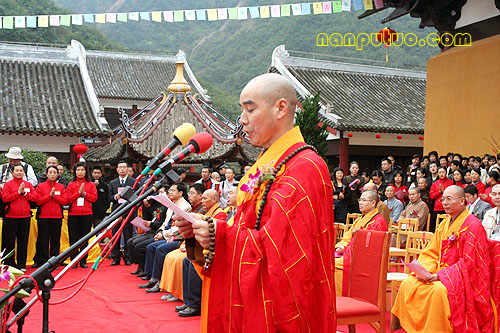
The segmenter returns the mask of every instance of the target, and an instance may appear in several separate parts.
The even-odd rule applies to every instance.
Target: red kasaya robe
[[[306,149],[288,161],[278,174],[269,192],[259,230],[255,230],[256,215],[265,186],[260,187],[253,193],[239,191],[237,214],[232,227],[223,222],[217,222],[214,262],[210,270],[211,280],[208,320],[208,332],[335,332],[336,328],[333,254],[335,241],[333,213],[332,187],[327,167],[323,160],[311,150]],[[264,152],[240,182],[240,186],[248,182],[249,176],[264,166],[276,166],[291,152],[304,144],[300,130],[296,126],[280,138]]]
[[[441,253],[441,265],[446,267],[437,272],[439,279],[447,289],[451,315],[451,321],[456,332],[493,332],[493,312],[490,297],[490,265],[489,246],[482,222],[472,215],[468,215],[459,232],[459,236],[454,240],[446,239],[442,240]]]

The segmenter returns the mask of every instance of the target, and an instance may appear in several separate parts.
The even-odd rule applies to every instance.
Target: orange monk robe
[[[432,274],[437,273],[440,281],[433,282],[428,284],[417,280],[416,276],[410,276],[401,285],[393,308],[392,313],[399,318],[401,326],[410,332],[493,332],[493,311],[490,300],[490,265],[489,246],[485,230],[480,221],[465,209],[450,226],[450,216],[440,224],[431,242],[417,260]]]
[[[209,294],[211,282],[211,278],[202,274],[202,266],[200,266],[194,262],[193,263],[194,267],[199,275],[203,282],[202,285],[201,308],[201,333],[207,332],[207,321],[209,301]],[[225,220],[227,216],[225,212],[220,208],[218,202],[210,208],[210,210],[203,216],[207,217],[211,217],[214,219],[220,219]]]
[[[327,167],[323,159],[309,149],[302,151],[289,160],[278,175],[268,194],[259,230],[255,229],[256,218],[265,186],[258,187],[254,193],[241,191],[241,185],[249,183],[249,174],[255,174],[258,168],[266,166],[276,166],[293,151],[304,144],[299,128],[295,127],[277,140],[263,153],[239,183],[238,205],[233,227],[217,220],[214,262],[206,274],[211,274],[211,283],[218,287],[210,289],[208,332],[218,332],[335,332],[336,327],[333,255],[335,238],[333,219],[333,206],[332,187]]]
[[[352,237],[355,231],[361,229],[381,231],[387,231],[387,222],[377,209],[377,207],[368,213],[357,218],[349,230],[344,235],[340,241],[335,246],[335,248],[343,246],[344,250],[343,256],[335,259],[335,274],[336,296],[342,296],[343,285],[343,281],[348,281],[348,269],[344,269],[344,261],[350,263],[350,261],[352,250]]]
[[[182,249],[177,249],[167,254],[165,258],[162,272],[160,284],[160,288],[169,292],[174,296],[179,299],[183,300],[183,283],[182,274],[183,260],[186,256],[186,252],[180,250]]]

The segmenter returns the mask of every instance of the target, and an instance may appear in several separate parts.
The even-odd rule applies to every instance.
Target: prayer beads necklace
[[[306,149],[311,149],[318,155],[316,148],[310,145],[303,145],[292,152],[284,159],[282,161],[275,169],[272,174],[271,178],[267,184],[262,198],[257,217],[255,227],[256,231],[260,229],[261,220],[264,207],[267,201],[267,196],[270,189],[276,177],[283,165],[284,165],[293,157],[300,152]]]

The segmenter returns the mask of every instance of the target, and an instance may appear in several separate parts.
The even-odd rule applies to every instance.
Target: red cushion
[[[380,312],[379,308],[375,305],[364,301],[348,297],[336,296],[336,303],[337,317],[339,318],[356,316],[365,315],[379,314]]]

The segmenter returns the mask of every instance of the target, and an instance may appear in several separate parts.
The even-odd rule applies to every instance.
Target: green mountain
[[[33,43],[61,44],[68,45],[72,39],[78,39],[87,49],[104,50],[124,50],[124,47],[115,42],[112,42],[93,26],[73,26],[69,27],[54,27],[34,29],[30,28],[20,29],[0,29],[0,41],[28,42]],[[52,0],[21,0],[17,1],[11,0],[0,0],[0,16],[11,16],[55,14],[67,14],[72,11],[60,8]]]
[[[54,43],[68,43],[69,35],[79,40],[88,48],[101,49],[120,49],[122,44],[126,49],[142,52],[170,53],[182,49],[186,52],[193,71],[209,90],[217,108],[234,118],[238,112],[237,97],[243,86],[253,77],[267,71],[274,48],[282,44],[289,50],[311,53],[319,53],[331,56],[384,61],[388,51],[390,63],[424,65],[416,70],[425,70],[426,61],[440,50],[436,47],[403,46],[389,48],[369,46],[361,50],[351,47],[316,46],[318,34],[376,33],[385,27],[379,22],[391,12],[387,10],[361,20],[356,17],[363,11],[318,15],[309,15],[262,19],[211,21],[187,21],[180,23],[130,21],[126,23],[85,25],[81,27],[40,28],[36,32],[29,29],[0,30],[0,40],[38,41],[42,40]],[[50,0],[30,0],[18,1],[0,0],[0,14],[21,15],[51,13],[66,13],[70,10],[77,13],[94,13],[194,9],[223,8],[291,3],[300,3],[296,0],[223,0],[210,0],[206,1],[184,0],[54,0],[56,4],[67,10],[60,10]],[[428,34],[435,31],[430,29],[418,30],[418,19],[404,17],[390,23],[390,27],[399,33],[413,33],[420,39],[425,39]],[[102,34],[113,42],[108,41]]]

